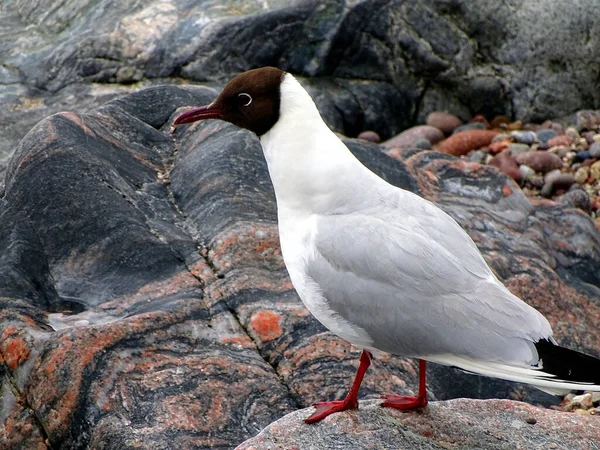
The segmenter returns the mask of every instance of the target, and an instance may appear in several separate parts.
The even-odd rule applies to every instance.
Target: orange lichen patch
[[[13,370],[15,369],[29,357],[30,353],[28,345],[20,338],[15,338],[4,342],[2,345],[2,350],[3,358],[8,367]]]
[[[488,146],[492,141],[492,140],[499,132],[492,130],[466,130],[452,135],[436,146],[438,151],[456,156],[461,156],[466,154],[473,150]]]
[[[513,192],[509,185],[504,185],[502,189],[503,195],[506,196],[510,196]]]
[[[221,341],[224,344],[231,344],[239,346],[243,348],[253,348],[254,345],[251,339],[247,336],[224,336]]]
[[[250,324],[253,329],[262,341],[269,341],[278,338],[283,334],[279,324],[280,316],[276,313],[272,311],[259,311],[253,315]]]
[[[466,173],[470,173],[475,172],[480,169],[481,169],[482,165],[476,162],[469,161],[463,160],[457,160],[454,165],[460,170]]]

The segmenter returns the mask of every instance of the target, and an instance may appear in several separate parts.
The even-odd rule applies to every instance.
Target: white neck
[[[292,75],[286,74],[281,85],[281,102],[279,119],[271,129],[261,137],[261,143],[277,198],[278,208],[291,209],[309,214],[325,211],[334,212],[335,208],[345,207],[344,197],[351,196],[353,191],[381,180],[361,164],[341,141],[325,124],[309,94]]]

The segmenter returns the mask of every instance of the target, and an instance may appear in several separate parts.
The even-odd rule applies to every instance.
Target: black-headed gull
[[[256,133],[260,139],[276,195],[281,251],[293,285],[309,311],[329,330],[363,350],[358,371],[349,393],[344,400],[315,404],[316,410],[305,422],[315,422],[335,412],[358,407],[357,395],[363,377],[376,350],[419,359],[420,379],[418,396],[387,395],[382,405],[407,410],[426,406],[425,361],[458,367],[469,372],[530,384],[548,392],[560,393],[572,390],[600,390],[600,360],[556,345],[550,325],[544,316],[511,293],[494,275],[469,235],[447,214],[430,202],[412,193],[391,185],[363,166],[323,121],[311,97],[293,76],[276,68],[266,67],[245,72],[232,79],[213,103],[181,114],[173,124],[178,125],[211,118],[224,120]]]

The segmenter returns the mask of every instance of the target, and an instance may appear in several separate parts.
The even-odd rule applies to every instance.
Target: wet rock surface
[[[178,107],[206,103],[216,96],[212,88],[164,86],[144,90],[101,106],[85,114],[59,113],[39,123],[21,142],[8,168],[5,194],[0,205],[0,353],[2,389],[0,446],[64,449],[135,446],[158,448],[231,448],[294,409],[344,396],[356,368],[359,352],[323,329],[297,299],[285,270],[278,243],[274,197],[258,141],[252,134],[216,120],[177,128],[173,137],[168,132]],[[547,201],[532,204],[512,180],[489,167],[430,150],[407,152],[402,162],[384,155],[384,147],[360,140],[346,141],[361,161],[389,182],[429,198],[456,218],[469,232],[498,276],[517,294],[549,317],[560,343],[599,355],[599,343],[600,309],[597,299],[600,237],[591,219],[577,209]],[[504,397],[548,405],[560,401],[534,389],[460,373],[453,369],[431,366],[429,385],[432,400],[457,396]],[[377,398],[384,393],[412,394],[417,385],[416,362],[388,355],[376,359],[361,390],[361,398]]]

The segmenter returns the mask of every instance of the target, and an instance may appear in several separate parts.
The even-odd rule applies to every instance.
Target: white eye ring
[[[245,107],[249,106],[252,102],[252,98],[249,94],[245,93],[240,93],[239,95],[238,93],[238,98],[242,97],[243,96],[248,98],[248,99],[247,103],[243,104],[244,108]]]

